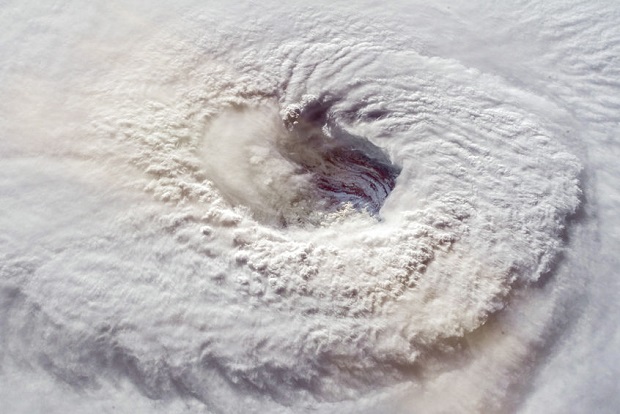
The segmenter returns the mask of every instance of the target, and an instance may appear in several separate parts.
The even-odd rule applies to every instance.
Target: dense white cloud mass
[[[613,2],[529,2],[455,5],[448,2],[285,2],[81,2],[68,0],[49,4],[14,0],[0,3],[0,211],[0,412],[402,413],[615,412],[620,404],[618,274],[620,147],[620,7]]]

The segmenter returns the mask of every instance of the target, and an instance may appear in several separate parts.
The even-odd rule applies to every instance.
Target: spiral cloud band
[[[2,128],[0,187],[3,209],[0,242],[0,387],[28,397],[28,382],[47,394],[36,402],[0,391],[11,413],[31,410],[124,412],[287,413],[318,412],[510,412],[537,408],[531,383],[569,323],[556,318],[585,282],[566,269],[578,269],[585,248],[574,239],[597,239],[582,220],[589,210],[589,162],[568,134],[613,124],[608,106],[620,104],[608,90],[617,90],[617,62],[595,82],[563,67],[566,48],[580,48],[563,35],[581,24],[564,6],[549,6],[567,25],[541,22],[538,44],[516,38],[513,53],[524,58],[507,68],[481,55],[508,57],[482,40],[484,29],[511,38],[543,9],[534,2],[498,9],[398,4],[330,5],[240,3],[234,6],[187,1],[173,6],[160,0],[153,5],[95,2],[86,6],[70,1],[51,7],[29,4],[21,10],[5,6],[14,24],[1,35],[11,39],[11,65],[2,70]],[[619,49],[619,32],[604,19],[591,21],[611,46],[597,49],[599,63]],[[599,93],[604,103],[578,99],[586,90]],[[492,16],[512,17],[501,29]],[[539,52],[542,61],[532,60],[527,51]],[[554,64],[558,71],[543,76]]]

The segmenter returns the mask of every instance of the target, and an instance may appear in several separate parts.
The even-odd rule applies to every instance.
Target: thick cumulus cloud
[[[63,5],[47,10],[30,5],[19,12],[32,19],[6,28],[14,63],[2,71],[3,104],[0,189],[3,205],[0,278],[2,385],[0,396],[13,411],[74,409],[221,412],[503,412],[533,409],[557,389],[530,393],[538,366],[550,361],[541,375],[556,372],[554,354],[582,352],[561,347],[564,330],[571,326],[561,314],[567,303],[596,293],[578,293],[588,275],[580,258],[590,253],[597,234],[591,223],[598,207],[588,199],[597,194],[583,150],[610,135],[615,67],[610,60],[618,31],[591,10],[581,10],[599,30],[585,31],[586,42],[572,34],[584,24],[567,8],[552,9],[564,26],[540,17],[550,11],[523,4],[505,9],[452,10],[442,6],[378,6],[238,5],[234,8],[186,2],[179,6]],[[484,39],[509,39],[519,31],[524,39],[513,41],[516,58]],[[29,404],[27,382],[47,391],[47,398]],[[568,51],[580,51],[590,66],[566,58]],[[541,18],[536,35],[527,24]]]

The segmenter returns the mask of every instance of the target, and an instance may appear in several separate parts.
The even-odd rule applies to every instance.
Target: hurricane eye
[[[337,208],[344,204],[348,204],[359,210],[364,210],[374,215],[378,213],[387,197],[394,188],[401,169],[398,165],[394,164],[383,150],[364,137],[357,136],[336,125],[314,121],[327,119],[325,115],[317,116],[318,111],[309,111],[310,118],[304,117],[292,127],[290,135],[286,141],[281,144],[281,152],[287,159],[301,167],[303,171],[309,174],[319,196],[324,202],[327,209]]]

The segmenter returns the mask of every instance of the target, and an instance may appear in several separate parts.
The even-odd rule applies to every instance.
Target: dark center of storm
[[[329,105],[316,100],[288,111],[284,121],[291,138],[281,144],[281,152],[284,157],[300,166],[300,173],[309,174],[319,196],[327,209],[336,209],[345,204],[349,204],[356,209],[376,215],[395,186],[401,168],[393,163],[383,150],[365,138],[350,133],[329,118]]]

